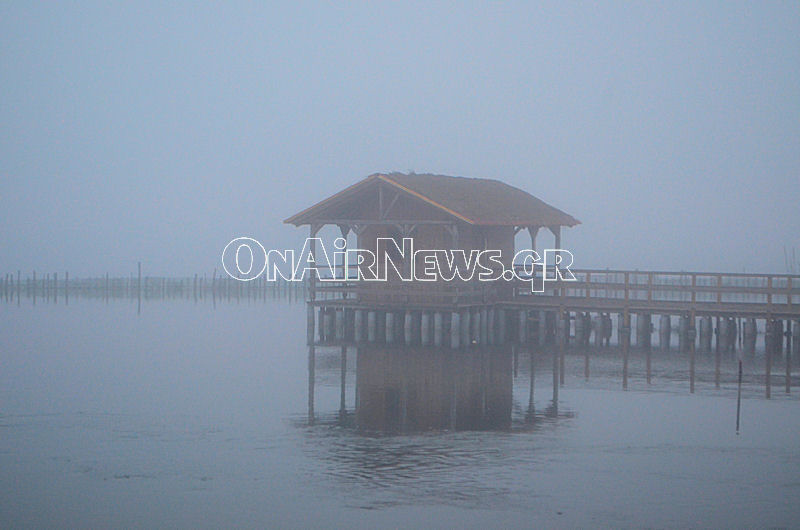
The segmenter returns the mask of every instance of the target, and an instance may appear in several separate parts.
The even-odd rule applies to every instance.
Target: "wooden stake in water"
[[[142,283],[141,266],[141,262],[138,262],[138,266],[137,289],[137,314],[141,314],[141,291]]]
[[[742,367],[742,361],[743,360],[739,359],[738,364],[738,384],[737,401],[736,424],[736,433],[738,436],[740,429],[740,423],[741,401],[742,377],[743,372]]]

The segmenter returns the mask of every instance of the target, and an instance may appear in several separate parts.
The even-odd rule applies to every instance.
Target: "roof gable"
[[[330,214],[338,210],[336,217],[341,219],[342,209],[348,201],[354,201],[371,186],[383,184],[387,189],[394,189],[425,203],[448,216],[469,224],[487,226],[573,226],[580,223],[577,219],[529,194],[524,191],[497,180],[426,174],[376,173],[283,221],[290,224],[301,225],[329,221]],[[351,219],[365,220],[362,215],[351,215]],[[366,211],[361,204],[356,210]]]

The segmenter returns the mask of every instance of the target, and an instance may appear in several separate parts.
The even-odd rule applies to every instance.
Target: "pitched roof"
[[[285,223],[299,225],[312,223],[315,216],[334,203],[338,203],[372,183],[383,182],[433,206],[460,220],[473,225],[522,226],[534,225],[543,226],[573,226],[581,223],[577,219],[520,189],[494,179],[474,178],[427,174],[376,173],[305,210],[285,220]]]

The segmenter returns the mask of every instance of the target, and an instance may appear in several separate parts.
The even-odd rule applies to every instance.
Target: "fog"
[[[0,263],[2,270],[70,270],[74,275],[131,273],[140,259],[151,274],[188,274],[218,267],[220,250],[235,236],[250,235],[272,248],[297,248],[305,233],[282,225],[282,219],[374,172],[398,170],[496,178],[521,188],[579,218],[584,224],[566,231],[563,245],[574,252],[577,266],[685,270],[786,272],[784,250],[799,248],[800,92],[800,12],[794,3],[700,3],[575,5],[520,3],[469,6],[446,3],[332,6],[311,3],[210,5],[191,3],[5,3],[0,8]]]
[[[0,24],[0,527],[137,528],[330,527],[790,527],[800,521],[800,417],[797,413],[800,365],[800,11],[796,2],[410,3],[1,2]],[[520,223],[540,225],[539,250],[561,235],[567,253],[548,253],[528,271],[507,261],[470,259],[495,281],[401,282],[396,276],[429,262],[398,249],[376,254],[398,261],[382,281],[238,281],[223,274],[222,249],[240,235],[255,238],[269,250],[300,249],[309,232],[282,221],[373,173],[407,174],[374,177],[355,193],[298,223],[329,223],[318,232],[328,249],[343,230],[350,245],[372,250],[375,238],[415,237],[423,251],[443,242],[470,255],[497,243],[505,254]],[[499,179],[569,213],[554,212],[500,184],[433,177],[427,173]],[[515,235],[518,250],[532,242],[528,230]],[[314,261],[285,259],[303,273]],[[239,251],[227,254],[225,266],[238,266]],[[346,214],[345,229],[325,217]],[[386,216],[393,206],[408,216]]]

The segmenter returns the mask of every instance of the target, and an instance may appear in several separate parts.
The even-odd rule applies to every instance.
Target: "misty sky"
[[[211,273],[225,244],[235,236],[252,235],[270,248],[298,248],[307,231],[281,225],[284,218],[373,172],[397,170],[497,178],[522,188],[577,217],[584,224],[566,231],[564,245],[575,253],[575,266],[785,272],[784,247],[800,249],[800,6],[797,2],[588,4],[494,3],[482,6],[450,3],[330,5],[301,3],[153,4],[30,3],[0,3],[0,271],[68,271],[75,275],[132,272],[141,258],[147,274]]]

